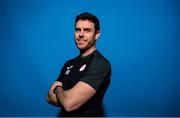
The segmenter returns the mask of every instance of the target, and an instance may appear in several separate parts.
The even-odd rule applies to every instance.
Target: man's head
[[[93,23],[94,23],[95,32],[96,31],[100,31],[100,24],[98,18],[94,15],[87,12],[85,12],[77,16],[76,15],[75,24],[76,27],[76,23],[80,20],[88,20],[92,22]]]
[[[96,41],[100,34],[100,25],[99,21],[97,17],[89,13],[85,12],[86,13],[83,13],[77,16],[75,22],[75,40],[77,47],[81,50],[87,50],[93,47],[95,47],[95,45]]]

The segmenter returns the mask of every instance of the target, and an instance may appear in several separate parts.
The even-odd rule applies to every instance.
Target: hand
[[[53,105],[58,106],[58,102],[55,94],[48,94],[47,98],[47,102]]]
[[[58,81],[55,81],[51,87],[49,91],[49,94],[54,94],[53,89],[54,91],[54,88],[58,85],[62,87],[62,83]]]
[[[48,93],[47,100],[47,102],[53,105],[58,105],[58,100],[57,102],[56,93],[55,95],[53,91],[54,89],[57,85],[62,86],[62,83],[58,81],[55,81],[51,87]]]

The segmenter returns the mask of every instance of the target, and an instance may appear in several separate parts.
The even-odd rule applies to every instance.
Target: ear
[[[97,40],[98,39],[100,35],[100,31],[97,31],[95,35],[95,40]]]

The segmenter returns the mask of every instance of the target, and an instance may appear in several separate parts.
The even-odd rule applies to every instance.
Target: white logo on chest
[[[65,75],[68,75],[70,73],[70,69],[74,67],[72,66],[68,67],[67,68],[67,69],[65,73]]]
[[[84,64],[79,70],[79,71],[83,71],[86,67],[86,64]]]

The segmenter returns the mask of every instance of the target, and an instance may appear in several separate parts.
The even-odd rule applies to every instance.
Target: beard
[[[76,46],[77,46],[80,51],[80,53],[84,53],[85,52],[89,49],[95,46],[96,44],[96,40],[91,40],[87,42],[84,43],[87,43],[82,46],[79,44],[78,45],[78,41],[75,39]]]

